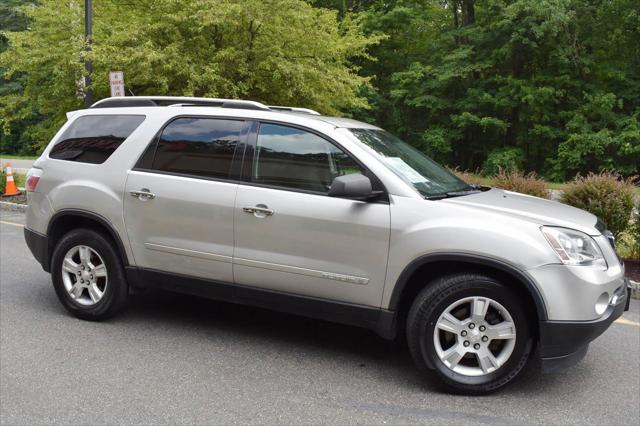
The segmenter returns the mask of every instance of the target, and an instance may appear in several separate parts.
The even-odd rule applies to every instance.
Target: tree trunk
[[[510,124],[505,134],[504,146],[508,147],[512,146],[516,146],[516,139],[519,128],[520,105],[518,104],[507,110],[507,119]],[[520,45],[518,44],[513,46],[511,54],[511,71],[513,79],[520,79],[523,73],[524,65],[524,59],[522,54]]]
[[[469,25],[475,23],[475,13],[474,0],[462,0],[462,8],[463,22],[463,26]]]
[[[458,1],[455,1],[451,2],[451,7],[453,15],[453,25],[454,29],[460,28],[459,27],[459,3]]]

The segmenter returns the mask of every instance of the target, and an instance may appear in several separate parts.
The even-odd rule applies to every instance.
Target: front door
[[[383,202],[365,202],[326,196],[333,178],[342,174],[367,172],[335,143],[308,131],[277,124],[262,123],[259,129],[252,162],[245,163],[251,170],[251,182],[239,185],[235,206],[235,239],[234,272],[235,281],[239,284],[296,294],[379,307],[385,278],[390,232],[390,204]]]
[[[243,138],[246,122],[239,120],[183,117],[173,120],[165,127],[157,141],[152,143],[136,168],[128,173],[124,206],[126,227],[137,267],[227,282],[233,282],[232,264],[233,248],[233,209],[238,186],[232,175],[231,167],[236,149]]]

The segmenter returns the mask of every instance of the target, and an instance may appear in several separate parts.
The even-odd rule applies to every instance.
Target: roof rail
[[[295,112],[316,115],[320,115],[320,113],[314,110],[306,108],[293,107],[281,106],[275,106],[269,105],[268,108],[272,110],[279,111]]]
[[[192,106],[209,106],[225,108],[245,109],[271,111],[282,111],[303,113],[319,115],[319,113],[310,109],[302,108],[279,106],[268,106],[258,102],[246,100],[223,99],[217,98],[187,97],[157,96],[127,96],[125,97],[112,97],[103,99],[92,104],[90,108],[144,107],[155,106],[183,107]]]
[[[107,108],[124,107],[147,106],[170,106],[174,105],[195,106],[213,106],[227,108],[254,109],[255,110],[270,110],[267,106],[258,102],[253,101],[212,98],[186,97],[156,96],[129,96],[125,97],[116,97],[106,98],[94,103],[90,108]]]

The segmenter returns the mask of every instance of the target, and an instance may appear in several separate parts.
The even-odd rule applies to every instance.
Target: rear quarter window
[[[65,131],[49,153],[49,157],[55,159],[96,164],[100,164],[107,160],[116,150],[144,120],[146,116],[136,115],[88,115],[77,118]]]

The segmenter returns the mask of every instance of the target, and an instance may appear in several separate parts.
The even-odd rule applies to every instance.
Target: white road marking
[[[640,327],[640,322],[631,321],[624,318],[620,318],[616,320],[615,323]]]

